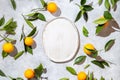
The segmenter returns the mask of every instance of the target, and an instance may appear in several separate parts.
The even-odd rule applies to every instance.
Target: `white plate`
[[[74,24],[69,20],[65,18],[61,17],[54,19],[47,23],[43,32],[43,44],[45,52],[50,59],[55,62],[65,62],[71,60],[75,55],[76,54],[79,47],[79,34],[77,28],[75,26],[75,24]]]

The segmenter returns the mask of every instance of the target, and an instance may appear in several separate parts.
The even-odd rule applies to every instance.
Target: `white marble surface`
[[[45,55],[42,44],[42,32],[46,23],[39,20],[34,22],[33,22],[35,26],[37,26],[38,31],[39,30],[38,34],[35,38],[36,44],[37,42],[37,47],[33,50],[34,54],[35,55],[25,54],[15,61],[13,58],[14,57],[9,56],[3,60],[0,54],[0,69],[4,71],[7,75],[9,75],[13,77],[18,77],[18,76],[22,77],[26,80],[26,78],[24,78],[24,70],[26,70],[28,68],[34,68],[38,66],[41,62],[47,69],[47,74],[43,75],[44,76],[48,76],[48,80],[58,80],[63,77],[69,77],[70,79],[71,80],[77,80],[77,78],[66,71],[66,66],[72,66],[78,71],[83,71],[88,72],[88,70],[94,72],[96,78],[97,77],[99,79],[101,75],[105,77],[107,79],[105,80],[110,80],[111,76],[113,79],[114,80],[120,80],[120,36],[120,32],[114,32],[109,35],[110,36],[104,37],[97,36],[93,33],[95,33],[95,26],[96,26],[93,22],[92,24],[93,21],[101,16],[102,16],[103,12],[106,10],[103,5],[99,7],[97,3],[97,0],[88,0],[87,4],[88,3],[92,1],[94,1],[93,4],[94,10],[90,12],[89,13],[89,19],[87,23],[85,22],[83,18],[82,18],[77,22],[75,23],[79,31],[80,35],[80,48],[78,53],[76,57],[84,54],[83,49],[83,45],[87,43],[91,43],[95,45],[96,49],[103,49],[106,42],[111,39],[116,39],[114,45],[110,51],[101,53],[100,55],[106,60],[113,62],[114,64],[110,65],[110,68],[102,69],[92,64],[90,62],[91,58],[88,57],[85,63],[81,65],[77,65],[73,66],[73,60],[69,62],[65,63],[55,63],[49,60],[47,56]],[[16,0],[17,6],[17,7],[16,11],[13,10],[10,3],[10,0],[0,0],[0,17],[5,16],[6,21],[12,17],[17,21],[18,26],[16,32],[18,33],[14,36],[10,36],[13,38],[18,40],[20,38],[21,30],[23,23],[25,26],[25,33],[27,34],[31,30],[28,26],[24,21],[23,16],[22,18],[21,14],[25,14],[29,13],[31,9],[41,7],[39,0]],[[73,2],[69,3],[69,0],[52,0],[55,1],[61,10],[61,14],[60,17],[65,17],[71,20],[72,21],[74,21],[75,18],[79,10],[79,9],[75,4],[75,3],[79,3],[79,0],[74,0]],[[120,24],[120,2],[118,2],[118,6],[116,11],[114,13],[112,9],[111,12],[118,24]],[[87,38],[82,35],[82,26],[85,25],[89,31],[89,37]],[[48,12],[42,12],[46,17],[47,21],[49,21],[55,18],[55,17]],[[18,52],[19,51],[24,49],[23,46],[22,42],[20,42],[19,41],[14,45],[18,48]],[[83,67],[89,63],[92,65],[87,69],[85,71]],[[0,53],[2,52],[2,44],[5,42],[1,42],[0,45]],[[6,78],[0,77],[0,80],[8,80],[10,79]],[[3,32],[0,32],[0,34],[3,34]],[[51,0],[47,0],[45,1],[49,1]]]

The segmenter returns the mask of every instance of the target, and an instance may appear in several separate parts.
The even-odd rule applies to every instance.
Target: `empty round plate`
[[[54,19],[47,23],[43,32],[43,44],[45,52],[50,59],[55,62],[65,62],[70,60],[74,57],[77,52],[79,45],[79,34],[77,28],[76,28],[74,23],[67,19],[62,17]]]

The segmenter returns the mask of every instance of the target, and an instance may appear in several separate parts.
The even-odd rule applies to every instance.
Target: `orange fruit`
[[[30,79],[34,77],[35,75],[34,71],[31,69],[27,69],[26,71],[25,69],[24,76],[29,79]]]
[[[90,43],[86,44],[84,46],[84,51],[87,55],[91,55],[92,53],[90,50],[94,50],[95,50],[94,46]],[[91,49],[89,50],[87,49]]]
[[[3,51],[7,53],[11,53],[14,49],[14,45],[12,43],[8,42],[6,43],[4,43],[2,49],[3,47]]]
[[[84,72],[82,71],[78,73],[77,76],[78,80],[86,80],[87,76],[88,75]]]
[[[51,13],[55,13],[56,12],[58,8],[56,4],[57,3],[51,2],[50,1],[47,5],[47,10]]]
[[[33,38],[31,37],[26,37],[24,41],[25,43],[25,45],[30,46],[32,46],[34,42]]]
[[[104,28],[108,27],[109,25],[109,21],[108,21],[104,24]]]
[[[107,23],[104,23],[103,27],[105,28],[109,26],[109,21],[105,22]],[[104,16],[100,17],[103,18],[104,18]]]

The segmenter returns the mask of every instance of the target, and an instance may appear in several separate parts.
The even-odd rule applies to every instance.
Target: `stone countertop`
[[[89,18],[88,21],[89,22],[85,22],[83,18],[82,18],[77,22],[75,24],[77,27],[80,34],[80,47],[79,51],[75,57],[79,56],[80,55],[84,55],[83,49],[83,45],[87,43],[91,43],[95,45],[96,49],[100,50],[104,48],[105,43],[111,39],[115,39],[115,43],[113,47],[107,52],[102,51],[100,54],[104,59],[113,63],[108,68],[102,69],[90,63],[90,62],[92,59],[88,57],[87,56],[87,60],[81,65],[75,65],[73,66],[74,59],[66,63],[55,63],[49,60],[49,59],[44,52],[42,42],[42,33],[46,23],[48,23],[38,20],[33,22],[34,25],[37,26],[38,32],[37,36],[34,38],[36,43],[37,44],[35,49],[33,50],[34,54],[32,55],[27,53],[22,55],[19,59],[15,60],[14,61],[13,57],[9,56],[7,58],[3,59],[1,54],[0,59],[0,69],[8,75],[14,77],[22,77],[26,80],[26,79],[24,76],[24,70],[26,70],[28,68],[36,68],[41,62],[47,69],[47,73],[42,76],[48,76],[48,80],[58,80],[63,77],[67,77],[71,79],[69,80],[77,80],[77,77],[76,77],[72,75],[67,71],[66,70],[66,66],[71,66],[75,68],[77,72],[81,71],[85,71],[87,73],[88,71],[93,72],[94,72],[95,77],[99,78],[98,79],[102,76],[103,76],[107,79],[105,80],[110,80],[112,76],[113,80],[120,80],[120,53],[119,55],[120,49],[120,33],[116,31],[111,33],[109,36],[104,36],[106,37],[100,36],[96,36],[95,33],[95,26],[96,26],[93,22],[93,21],[101,16],[104,12],[106,10],[103,4],[100,7],[97,3],[97,0],[88,0],[87,3],[88,4],[94,1],[93,4],[94,10],[88,13]],[[30,13],[31,9],[41,7],[39,0],[16,0],[17,8],[18,9],[14,10],[13,9],[10,3],[10,0],[0,0],[0,17],[4,16],[6,20],[6,21],[11,18],[13,17],[16,22],[17,20],[17,25],[18,25],[15,36],[9,36],[17,40],[17,42],[15,45],[18,51],[23,50],[24,48],[22,42],[19,42],[19,37],[20,39],[22,25],[24,24],[25,28],[25,33],[27,34],[31,29],[25,22],[22,16],[20,16],[26,14]],[[75,4],[75,3],[79,3],[79,0],[75,0],[70,3],[69,0],[52,0],[56,2],[61,11],[61,15],[58,17],[65,17],[74,22],[74,20],[79,10],[79,9]],[[120,5],[119,7],[120,2],[118,2],[117,10],[114,12],[112,9],[111,12],[115,20],[119,25],[120,23]],[[49,21],[55,18],[57,18],[48,12],[46,11],[44,12],[40,12],[43,13],[45,16],[47,21]],[[84,37],[82,33],[82,27],[85,25],[89,32],[89,37]],[[5,42],[3,41],[1,42],[0,43],[0,53],[3,53],[2,52],[2,44]],[[91,65],[89,68],[84,70],[84,67],[86,64],[90,64]],[[0,77],[0,80],[9,80],[8,78]],[[0,34],[3,34],[3,32],[0,32]],[[51,0],[46,0],[46,1],[50,1]]]

